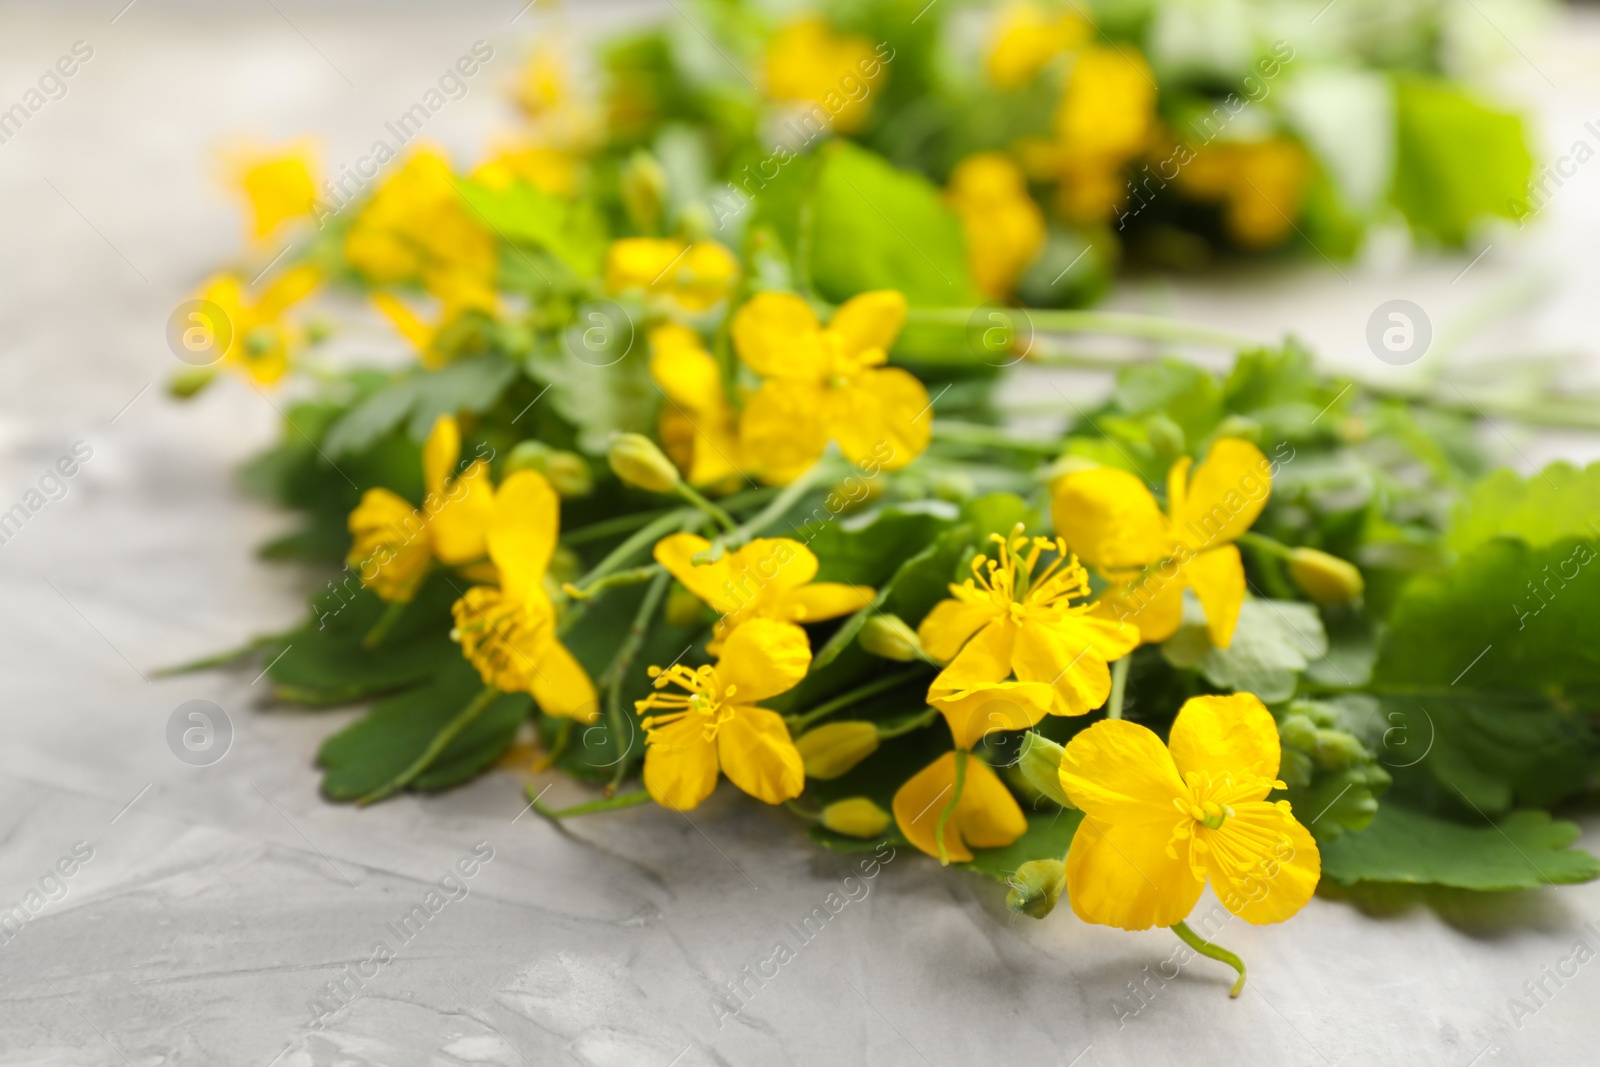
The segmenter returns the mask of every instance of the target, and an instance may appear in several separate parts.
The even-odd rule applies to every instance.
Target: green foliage
[[[1078,810],[1058,809],[1050,811],[1030,813],[1027,817],[1028,829],[1015,843],[1001,848],[973,850],[973,859],[957,866],[983,874],[1003,883],[1009,881],[1019,867],[1032,860],[1064,859],[1074,834],[1084,815]]]
[[[421,370],[398,378],[354,405],[333,423],[322,442],[323,451],[332,460],[369,449],[380,439],[402,425],[410,439],[419,443],[425,440],[439,417],[467,412],[482,413],[494,405],[518,373],[516,365],[499,354],[486,354],[457,360],[436,371]]]
[[[1458,507],[1448,543],[1457,553],[1467,553],[1495,537],[1516,538],[1536,548],[1565,537],[1600,539],[1600,462],[1581,468],[1559,461],[1526,478],[1507,468],[1496,470],[1477,484]]]
[[[1327,652],[1328,644],[1317,609],[1302,602],[1266,600],[1247,597],[1241,606],[1238,623],[1228,649],[1213,647],[1198,603],[1186,599],[1184,624],[1162,646],[1163,655],[1175,668],[1197,668],[1211,684],[1223,690],[1252,692],[1268,703],[1285,700],[1294,694],[1299,673]]]
[[[575,278],[590,278],[600,273],[608,236],[604,223],[590,202],[583,200],[571,200],[542,192],[526,182],[518,181],[502,189],[494,189],[476,182],[458,182],[460,194],[479,220],[508,242],[542,249],[567,268]]]

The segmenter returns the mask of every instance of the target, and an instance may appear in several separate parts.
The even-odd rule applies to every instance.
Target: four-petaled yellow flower
[[[605,288],[614,294],[636,289],[667,296],[687,311],[704,311],[728,295],[738,276],[739,264],[726,247],[712,240],[699,240],[689,244],[677,239],[638,237],[615,240],[609,245],[605,266]]]
[[[431,290],[442,295],[452,286],[469,285],[482,289],[492,287],[498,270],[498,253],[494,235],[478,223],[460,197],[449,161],[435,149],[425,148],[419,150],[378,188],[351,226],[344,243],[345,258],[372,281],[388,284],[420,280]]]
[[[1240,552],[1232,542],[1249,529],[1263,509],[1271,488],[1271,465],[1253,443],[1227,437],[1216,442],[1190,479],[1191,458],[1181,457],[1168,472],[1168,512],[1164,515],[1141,479],[1125,470],[1103,467],[1071,473],[1058,480],[1053,491],[1054,524],[1074,552],[1117,584],[1101,601],[1100,614],[1136,625],[1144,642],[1159,642],[1171,636],[1182,622],[1182,590],[1192,588],[1205,612],[1211,642],[1220,649],[1229,647],[1247,587]]]
[[[712,549],[712,543],[695,534],[681,533],[668,536],[656,544],[653,557],[677,580],[720,614],[708,650],[714,654],[741,626],[758,619],[808,624],[853,613],[872,601],[876,595],[873,588],[834,582],[813,582],[820,565],[815,555],[802,543],[786,538],[758,539],[711,562],[697,563],[693,558]]]
[[[1004,296],[1045,244],[1045,223],[1041,210],[1028,195],[1025,178],[1017,164],[1000,152],[982,152],[965,158],[952,173],[947,198],[961,220],[969,267],[979,288],[993,296]]]
[[[439,277],[434,288],[440,302],[434,324],[424,323],[405,301],[388,292],[375,292],[372,297],[374,305],[387,317],[401,335],[414,346],[422,365],[430,369],[439,369],[450,361],[451,355],[440,343],[449,328],[469,312],[479,312],[492,318],[498,310],[498,297],[492,286],[480,284],[462,273]]]
[[[680,811],[692,810],[715,789],[719,768],[741,791],[772,805],[798,796],[804,787],[803,761],[781,716],[756,704],[797,686],[809,668],[811,657],[807,635],[795,624],[761,618],[739,627],[726,641],[716,664],[693,669],[682,665],[649,669],[655,691],[635,705],[644,718],[647,748],[643,774],[645,786],[656,803]],[[666,691],[670,684],[683,692]]]
[[[1190,914],[1208,878],[1225,908],[1249,922],[1262,925],[1287,920],[1309,901],[1320,876],[1320,856],[1313,837],[1292,815],[1288,801],[1267,802],[1269,792],[1279,787],[1280,741],[1273,717],[1253,694],[1193,697],[1182,706],[1165,747],[1150,729],[1124,720],[1102,720],[1076,736],[1067,744],[1060,767],[1061,787],[1085,815],[1071,842],[1065,873],[1072,908],[1082,920],[1132,930],[1173,926]]]
[[[1106,219],[1128,194],[1121,168],[1148,146],[1155,130],[1156,83],[1146,61],[1130,46],[1095,46],[1085,47],[1075,55],[1055,117],[1054,143],[1028,142],[1027,163],[1034,176],[1059,178],[1061,209],[1071,217],[1086,220]]]
[[[987,764],[969,753],[952,751],[944,754],[904,783],[894,796],[892,806],[897,825],[908,841],[926,854],[959,863],[973,859],[972,848],[995,848],[1009,846],[1027,830],[1027,820],[1015,798]],[[959,799],[944,824],[944,856],[940,857],[938,829],[956,785],[958,761],[964,761]]]
[[[1178,188],[1196,199],[1222,202],[1223,220],[1230,237],[1246,248],[1266,248],[1281,243],[1291,232],[1302,207],[1303,194],[1313,172],[1313,164],[1305,149],[1291,138],[1280,136],[1249,143],[1216,143],[1200,149],[1178,173]]]
[[[649,373],[666,398],[659,417],[659,434],[664,450],[694,487],[714,486],[737,479],[742,473],[736,415],[730,405],[718,361],[706,350],[698,332],[674,323],[665,323],[649,331],[650,358]]]
[[[870,114],[870,93],[886,72],[870,41],[865,37],[838,33],[822,18],[810,17],[789,24],[774,35],[767,48],[766,70],[767,90],[774,100],[815,103],[831,114],[834,128],[845,134],[862,128]]]
[[[794,293],[760,292],[737,311],[731,329],[739,359],[764,379],[759,389],[746,400],[739,431],[746,454],[766,481],[785,485],[820,458],[829,441],[837,441],[846,458],[863,466],[870,460],[883,470],[898,470],[910,464],[926,447],[931,436],[932,411],[927,391],[917,378],[903,369],[885,366],[888,351],[904,322],[908,305],[900,292],[885,290],[860,294],[841,305],[824,328],[809,305]]]
[[[263,151],[245,147],[232,154],[230,169],[250,208],[252,237],[258,240],[268,236],[286,221],[313,214],[316,197],[311,152],[303,145],[294,145],[274,151]]]
[[[361,582],[387,602],[411,601],[435,557],[448,566],[466,565],[485,556],[488,525],[494,513],[494,495],[487,464],[481,459],[474,460],[459,476],[453,476],[462,451],[459,426],[454,416],[439,417],[422,449],[425,495],[421,509],[384,487],[369,488],[347,521],[353,542],[346,562],[358,572]]]
[[[505,145],[473,169],[471,179],[491,188],[505,190],[520,180],[547,194],[564,197],[573,195],[577,189],[579,165],[576,157],[570,152],[534,142]]]
[[[300,331],[281,320],[285,311],[311,294],[320,281],[320,271],[309,263],[285,271],[254,303],[247,298],[243,280],[231,274],[220,275],[213,279],[200,294],[201,298],[214,304],[227,320],[223,323],[205,323],[205,329],[212,345],[221,344],[226,336],[227,347],[221,358],[221,364],[239,369],[257,383],[265,385],[276,383],[287,372],[292,358],[302,339]]]
[[[1112,687],[1108,663],[1130,652],[1140,641],[1135,626],[1094,616],[1087,573],[1061,540],[1022,536],[1020,524],[1010,538],[994,533],[999,558],[978,555],[971,563],[974,577],[948,587],[954,598],[939,602],[919,625],[918,637],[927,654],[948,664],[929,687],[928,702],[945,716],[958,747],[970,750],[986,733],[1026,728],[1047,715],[1083,715],[1104,703]],[[1041,570],[1038,565],[1045,551],[1055,555]]]
[[[1002,89],[1012,89],[1027,84],[1057,56],[1086,42],[1093,33],[1092,26],[1076,15],[1067,11],[1051,12],[1033,3],[1013,3],[1003,11],[997,24],[992,45],[986,59],[986,69],[992,83]]]
[[[590,722],[598,715],[595,688],[583,666],[557,638],[555,608],[544,588],[545,573],[557,544],[559,532],[559,497],[543,476],[533,470],[522,470],[511,475],[497,490],[486,536],[488,556],[498,571],[499,587],[475,586],[453,604],[454,635],[467,659],[477,668],[485,683],[506,692],[529,691],[545,714]]]

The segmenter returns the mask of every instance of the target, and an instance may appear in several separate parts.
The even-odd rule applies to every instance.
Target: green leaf
[[[1497,470],[1476,484],[1458,508],[1448,542],[1455,551],[1465,554],[1496,537],[1516,538],[1538,548],[1565,537],[1600,539],[1600,462],[1581,469],[1564,462],[1556,462],[1538,474],[1525,478],[1510,469]]]
[[[1009,880],[1018,867],[1031,860],[1064,858],[1083,815],[1082,811],[1062,809],[1053,811],[1032,813],[1027,816],[1028,828],[1018,840],[1002,848],[973,850],[973,860],[953,865],[983,874],[1003,883]]]
[[[829,143],[812,192],[811,276],[821,297],[837,303],[863,292],[880,289],[899,289],[913,306],[968,306],[981,300],[968,272],[959,222],[934,185],[921,175],[897,170],[880,157],[844,140]]]
[[[1464,243],[1473,225],[1488,216],[1514,217],[1526,195],[1533,162],[1519,117],[1483,106],[1458,87],[1442,80],[1408,76],[1396,78],[1397,160],[1392,199],[1416,229],[1452,246]]]
[[[1157,363],[1133,365],[1118,374],[1114,395],[1119,407],[1129,415],[1144,416],[1159,413],[1165,415],[1181,428],[1189,444],[1196,444],[1207,436],[1222,416],[1222,390],[1215,376],[1209,371],[1175,359],[1166,359]]]
[[[572,201],[543,192],[525,182],[518,181],[502,189],[494,189],[476,182],[466,181],[457,183],[462,197],[477,216],[506,241],[534,246],[552,254],[578,278],[592,278],[600,273],[605,252],[607,235],[603,221],[593,207],[585,201]]]
[[[1327,639],[1317,609],[1302,602],[1248,598],[1242,603],[1239,618],[1229,649],[1213,647],[1205,626],[1204,613],[1197,602],[1185,597],[1184,620],[1178,631],[1161,646],[1166,661],[1181,669],[1197,667],[1213,686],[1237,692],[1251,692],[1267,703],[1285,700],[1294,694],[1298,674],[1328,651]]]
[[[577,428],[577,444],[581,451],[603,456],[612,434],[626,432],[652,434],[662,395],[647,373],[649,356],[644,336],[635,336],[620,358],[607,355],[602,362],[589,363],[561,349],[539,351],[528,358],[527,369],[530,376],[548,384],[550,395],[547,401],[559,415]]]
[[[474,668],[459,658],[428,684],[376,704],[367,715],[325,741],[317,753],[317,764],[325,770],[321,790],[332,800],[355,800],[385,785],[419,758],[438,734],[484,688]],[[527,719],[532,699],[525,694],[502,694],[448,745],[430,767],[415,778],[410,787],[422,791],[438,791],[467,781],[498,759],[511,744],[520,725]]]
[[[1543,811],[1514,811],[1490,825],[1456,823],[1391,802],[1384,804],[1368,829],[1350,833],[1320,847],[1323,876],[1344,886],[1360,882],[1431,884],[1483,891],[1533,888],[1542,884],[1575,884],[1600,878],[1600,860],[1584,851],[1570,847],[1581,835],[1577,824],[1555,820]]]
[[[517,366],[500,355],[486,354],[458,359],[437,371],[417,373],[397,379],[360,401],[334,423],[323,440],[322,449],[332,460],[366,450],[405,421],[411,440],[424,441],[438,417],[463,412],[481,413],[491,408],[516,376]]]

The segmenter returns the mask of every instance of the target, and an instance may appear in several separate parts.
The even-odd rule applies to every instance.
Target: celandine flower
[[[643,775],[645,786],[657,804],[682,811],[694,808],[714,790],[720,769],[741,791],[772,805],[799,795],[805,785],[802,759],[781,716],[756,704],[797,686],[809,668],[811,657],[807,636],[797,625],[758,618],[738,628],[726,641],[716,664],[693,669],[682,665],[649,668],[655,691],[635,705],[643,718],[647,747]]]
[[[262,150],[246,147],[230,153],[229,163],[234,179],[250,207],[252,237],[259,240],[271,234],[284,222],[312,214],[316,196],[311,153],[305,145],[292,145],[276,150]]]
[[[991,296],[1004,296],[1045,244],[1045,224],[1042,212],[1028,194],[1024,175],[1015,162],[1000,152],[983,152],[966,157],[953,171],[946,197],[961,219],[969,267],[978,286]]]
[[[870,460],[882,469],[897,470],[909,465],[926,447],[931,436],[932,413],[926,389],[917,378],[901,368],[886,367],[887,352],[904,323],[907,307],[904,296],[893,290],[862,293],[841,305],[825,328],[807,303],[794,293],[760,292],[737,311],[731,329],[739,359],[764,379],[759,389],[746,400],[739,431],[746,454],[769,483],[786,484],[812,465],[831,441],[837,441],[847,459],[864,466]]]
[[[1222,202],[1228,235],[1245,248],[1267,248],[1280,243],[1289,236],[1301,210],[1304,193],[1315,168],[1305,149],[1291,138],[1280,136],[1252,142],[1211,144],[1199,149],[1177,175],[1178,188],[1196,199]]]
[[[816,555],[802,543],[786,538],[757,539],[710,562],[696,563],[694,558],[712,549],[712,543],[699,535],[680,533],[662,539],[654,548],[654,558],[677,580],[721,615],[707,649],[714,653],[740,627],[756,618],[795,623],[817,622],[853,613],[872,601],[876,594],[872,588],[841,583],[812,581],[820,567]]]
[[[1031,726],[1046,714],[1082,715],[1106,702],[1111,684],[1108,662],[1127,654],[1140,643],[1135,626],[1095,616],[1087,574],[1062,540],[1023,536],[1020,523],[1011,536],[991,535],[999,557],[977,556],[972,561],[973,578],[948,586],[953,598],[939,602],[921,623],[917,634],[925,652],[948,665],[929,687],[929,703],[944,714],[958,747],[970,748],[987,733]],[[1047,551],[1054,555],[1045,566],[1039,566]]]
[[[559,535],[559,497],[543,476],[532,470],[522,470],[510,476],[497,490],[486,537],[488,554],[497,569],[499,586],[472,586],[451,608],[456,623],[452,635],[487,684],[506,692],[528,691],[546,714],[590,722],[598,715],[595,688],[585,669],[556,636],[556,612],[542,584]]]
[[[1225,908],[1253,924],[1275,923],[1293,916],[1310,898],[1320,878],[1320,856],[1313,838],[1292,815],[1288,801],[1266,802],[1271,789],[1279,788],[1280,741],[1273,717],[1254,695],[1242,694],[1190,698],[1179,711],[1166,746],[1148,728],[1123,720],[1105,720],[1076,735],[1065,748],[1060,769],[1061,787],[1085,815],[1073,838],[1067,860],[1067,888],[1074,912],[1085,921],[1133,930],[1180,924],[1194,907],[1208,878]]]
[[[870,91],[885,74],[872,43],[865,37],[837,33],[824,19],[809,16],[786,26],[772,36],[766,53],[766,86],[773,100],[816,103],[830,112],[834,128],[845,134],[862,128],[870,114]]]
[[[442,294],[451,286],[464,284],[463,278],[479,288],[491,288],[498,270],[498,253],[494,235],[475,219],[461,199],[449,161],[434,148],[419,149],[379,187],[352,224],[344,242],[344,253],[350,264],[374,282],[388,284],[421,280],[429,289]]]
[[[944,754],[904,783],[893,798],[893,813],[900,830],[916,848],[947,863],[972,860],[971,848],[996,848],[1011,844],[1027,830],[1027,819],[1013,796],[988,765],[965,751],[955,751]]]
[[[288,309],[311,294],[320,282],[320,271],[310,264],[302,264],[285,272],[268,287],[258,300],[251,302],[246,294],[244,280],[230,274],[220,275],[210,281],[199,296],[218,307],[226,318],[230,338],[220,363],[242,371],[258,384],[273,385],[286,373],[302,339],[301,332],[281,319]]]
[[[425,495],[421,509],[384,487],[369,488],[347,521],[353,540],[346,562],[358,572],[362,583],[388,602],[406,602],[414,596],[434,557],[451,567],[466,564],[485,556],[488,525],[494,513],[494,494],[486,462],[476,459],[458,476],[453,476],[460,458],[461,438],[458,422],[451,416],[439,417],[422,448]]]
[[[1058,480],[1053,491],[1054,523],[1073,551],[1117,584],[1102,600],[1101,614],[1136,624],[1144,641],[1159,642],[1174,634],[1182,620],[1182,589],[1191,587],[1205,610],[1211,642],[1220,649],[1229,647],[1247,587],[1240,552],[1232,542],[1247,530],[1263,510],[1271,488],[1271,465],[1253,443],[1227,437],[1216,442],[1190,479],[1191,458],[1181,457],[1168,472],[1168,512],[1164,515],[1141,479],[1125,470],[1103,467],[1072,473]]]
[[[659,419],[659,434],[664,450],[692,485],[702,488],[736,480],[741,474],[737,419],[726,394],[722,373],[715,358],[705,349],[698,332],[674,323],[664,323],[649,332],[650,357],[649,373],[666,398]]]
[[[1048,11],[1034,3],[1012,3],[1005,8],[996,24],[993,41],[985,61],[988,78],[999,89],[1014,89],[1027,84],[1060,54],[1086,43],[1094,33],[1093,28],[1074,13],[1063,11]]]
[[[667,296],[687,311],[704,311],[728,295],[739,274],[739,264],[725,246],[710,240],[700,240],[689,244],[673,238],[634,237],[614,240],[608,248],[604,273],[606,290],[614,294],[636,289]]]

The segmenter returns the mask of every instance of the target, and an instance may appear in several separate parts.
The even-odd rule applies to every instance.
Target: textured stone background
[[[151,681],[152,668],[228,646],[297,617],[309,575],[255,562],[251,548],[286,522],[237,493],[230,472],[274,434],[276,414],[256,393],[232,381],[183,407],[160,389],[176,365],[162,332],[172,307],[237,246],[241,225],[216,180],[215,143],[238,130],[272,141],[310,131],[331,161],[352,160],[476,38],[492,42],[497,58],[427,132],[462,154],[512,119],[498,94],[530,34],[551,28],[510,1],[402,6],[104,0],[1,8],[0,106],[7,106],[79,39],[95,56],[0,152],[0,510],[11,505],[77,440],[94,450],[67,492],[0,549],[0,910],[20,901],[78,841],[93,851],[59,898],[0,948],[0,1065],[721,1064],[1343,1064],[1568,1064],[1594,1061],[1600,976],[1585,969],[1519,1029],[1505,1002],[1567,953],[1585,921],[1600,920],[1600,885],[1532,893],[1472,909],[1455,900],[1378,917],[1320,898],[1286,927],[1231,927],[1226,939],[1252,966],[1248,992],[1230,1004],[1221,967],[1191,967],[1133,1016],[1130,989],[1170,955],[1172,936],[1086,927],[1064,911],[1042,923],[1010,918],[995,886],[901,853],[734,1018],[719,1020],[711,1004],[852,872],[847,859],[811,849],[785,817],[720,792],[693,819],[646,808],[574,824],[565,836],[521,809],[516,780],[499,772],[437,799],[400,798],[363,813],[321,801],[310,761],[318,740],[349,717],[267,708],[250,672]],[[1528,288],[1538,294],[1480,333],[1469,351],[1592,351],[1598,163],[1561,188],[1540,226],[1498,236],[1481,260],[1416,258],[1389,244],[1338,271],[1319,262],[1216,281],[1130,284],[1118,302],[1272,336],[1292,327],[1332,361],[1381,375],[1361,338],[1372,307],[1399,295],[1422,304],[1438,329]],[[1547,40],[1524,39],[1503,80],[1541,116],[1543,143],[1559,155],[1600,115],[1600,19],[1578,11]],[[307,1005],[379,941],[479,841],[494,858],[321,1029]],[[234,723],[233,748],[219,764],[196,769],[172,757],[163,732],[174,707],[196,697],[220,703]],[[1517,464],[1596,454],[1593,442],[1516,435],[1497,439]],[[576,37],[647,10],[594,3],[568,13]],[[376,322],[347,343],[365,353],[396,347]],[[558,782],[550,799],[578,799],[576,787]]]

